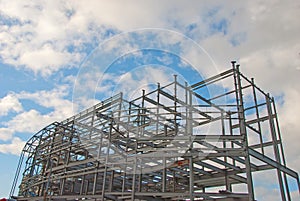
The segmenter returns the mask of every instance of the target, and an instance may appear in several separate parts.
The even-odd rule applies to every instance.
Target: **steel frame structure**
[[[276,171],[282,201],[291,200],[290,189],[287,176],[295,180],[300,190],[298,173],[286,167],[281,137],[274,99],[256,86],[253,79],[249,79],[242,74],[236,62],[232,62],[232,68],[224,72],[189,86],[178,82],[176,75],[173,82],[165,86],[158,84],[156,89],[147,94],[143,89],[142,95],[134,100],[124,100],[122,92],[76,115],[61,122],[55,122],[35,134],[26,144],[22,152],[11,191],[10,196],[18,200],[75,200],[82,199],[105,200],[255,200],[255,190],[253,186],[253,174],[270,170]],[[23,172],[18,195],[14,196],[20,172]],[[245,186],[245,193],[239,193],[235,190],[235,186]]]

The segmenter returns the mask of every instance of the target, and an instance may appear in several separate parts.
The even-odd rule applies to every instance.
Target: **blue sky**
[[[122,90],[131,91],[128,96],[134,97],[144,88],[150,90],[152,85],[158,82],[167,83],[172,79],[173,74],[178,74],[181,79],[190,83],[230,68],[230,60],[238,60],[245,75],[255,78],[258,85],[265,90],[272,93],[277,99],[279,116],[288,166],[300,172],[300,149],[298,145],[300,125],[300,107],[298,103],[300,98],[300,45],[299,2],[292,0],[282,2],[278,0],[255,1],[232,1],[228,2],[218,1],[160,1],[156,0],[136,1],[72,1],[55,0],[51,1],[34,1],[0,0],[0,160],[2,164],[0,168],[0,177],[4,182],[0,182],[0,198],[8,195],[21,149],[30,136],[51,122],[62,120],[102,99]],[[270,191],[270,187],[259,186],[257,195],[262,195]],[[274,199],[272,193],[266,200]],[[271,183],[273,178],[266,177]]]

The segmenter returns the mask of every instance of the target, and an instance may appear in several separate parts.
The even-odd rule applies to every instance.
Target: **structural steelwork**
[[[55,122],[35,134],[26,144],[22,152],[10,196],[18,200],[166,200],[255,200],[254,175],[260,172],[274,173],[282,201],[291,200],[290,186],[288,180],[295,179],[299,189],[298,173],[286,167],[274,99],[256,86],[253,80],[246,77],[239,71],[239,65],[232,61],[232,68],[224,72],[194,84],[180,83],[175,75],[173,82],[165,86],[159,86],[148,94],[143,90],[141,96],[132,100],[125,100],[124,95],[120,93],[76,115],[61,122]],[[20,172],[22,174],[18,196],[14,194]]]

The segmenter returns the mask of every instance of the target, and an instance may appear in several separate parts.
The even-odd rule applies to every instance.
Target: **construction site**
[[[190,85],[186,83],[180,83],[175,74],[173,82],[163,86],[158,83],[156,89],[149,92],[142,90],[140,96],[131,100],[126,100],[123,92],[105,100],[61,122],[55,122],[44,128],[30,138],[22,151],[9,198],[22,201],[37,200],[182,200],[249,201],[257,200],[255,185],[255,174],[260,173],[273,174],[278,188],[279,201],[292,201],[290,181],[294,181],[300,193],[298,173],[287,167],[274,98],[256,85],[253,79],[248,78],[240,72],[239,66],[234,60],[228,70]]]

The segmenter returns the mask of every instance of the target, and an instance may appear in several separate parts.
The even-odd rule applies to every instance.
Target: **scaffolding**
[[[165,86],[158,84],[156,89],[148,93],[143,90],[141,97],[126,101],[122,92],[61,122],[55,122],[35,134],[26,144],[22,152],[11,191],[10,197],[19,200],[165,200],[218,200],[222,201],[239,200],[256,200],[253,175],[257,172],[275,171],[282,201],[291,200],[289,179],[295,179],[299,189],[298,173],[290,169],[286,165],[274,98],[257,87],[253,79],[249,79],[240,72],[238,63],[232,61],[232,68],[219,74],[191,85],[178,82],[176,75],[173,82]],[[18,195],[14,195],[20,172],[23,172]],[[238,188],[244,188],[244,192],[237,192]]]

